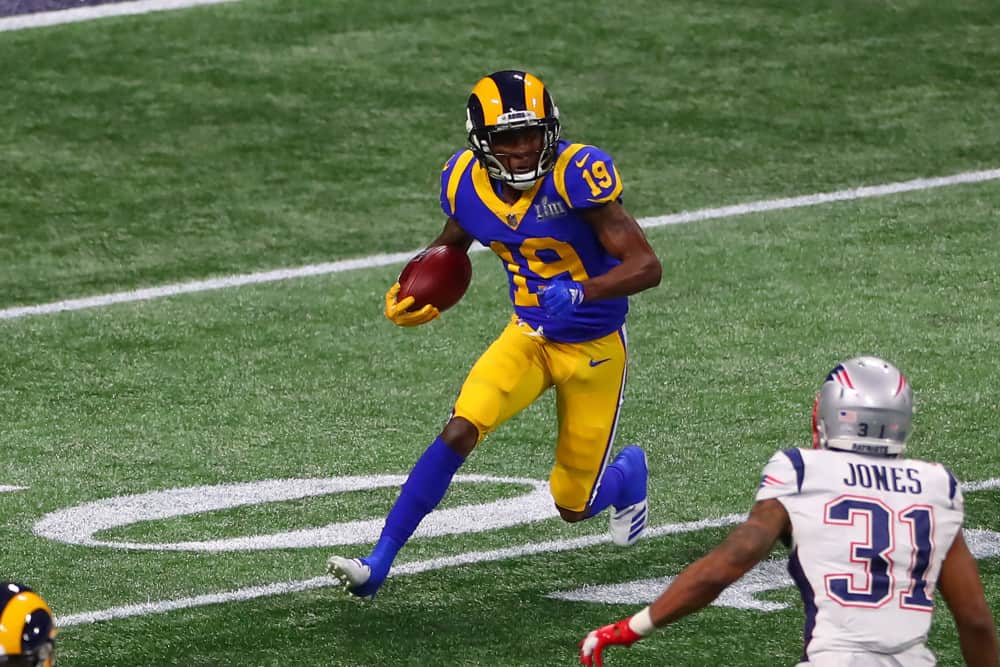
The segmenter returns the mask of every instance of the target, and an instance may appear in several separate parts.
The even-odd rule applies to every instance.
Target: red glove
[[[588,667],[603,667],[602,650],[608,645],[620,645],[629,646],[643,637],[629,627],[629,619],[627,618],[610,625],[607,625],[590,632],[580,644],[580,663]]]

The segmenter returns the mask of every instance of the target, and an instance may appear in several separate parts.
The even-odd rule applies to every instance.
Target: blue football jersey
[[[514,204],[508,204],[500,198],[497,187],[469,149],[457,152],[443,167],[440,198],[442,210],[480,243],[491,248],[502,261],[508,276],[511,299],[517,316],[551,340],[567,342],[582,342],[607,335],[623,326],[629,302],[625,297],[581,303],[570,317],[550,319],[538,302],[538,292],[555,281],[568,279],[580,282],[605,273],[621,262],[606,251],[591,227],[578,212],[583,209],[599,206],[619,199],[622,191],[621,177],[610,156],[595,146],[559,141],[555,166]]]

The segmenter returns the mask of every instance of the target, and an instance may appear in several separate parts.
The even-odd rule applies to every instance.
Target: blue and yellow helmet
[[[520,190],[527,190],[553,168],[560,134],[559,112],[543,82],[533,74],[518,70],[503,70],[491,74],[479,80],[472,89],[467,105],[468,145],[491,178],[505,182]],[[496,135],[505,132],[518,131],[538,127],[544,139],[535,171],[511,173],[498,158],[493,148]]]
[[[44,600],[30,588],[13,582],[1,582],[0,587],[0,667],[53,667],[54,661],[53,655],[55,630],[52,612]]]

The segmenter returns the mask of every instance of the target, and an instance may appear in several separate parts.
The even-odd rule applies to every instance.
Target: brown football
[[[471,263],[465,250],[457,246],[444,245],[431,247],[421,252],[408,262],[398,279],[401,287],[397,299],[401,301],[408,296],[413,296],[416,300],[409,310],[416,310],[427,304],[432,304],[442,312],[455,305],[462,297],[470,284],[471,276]]]

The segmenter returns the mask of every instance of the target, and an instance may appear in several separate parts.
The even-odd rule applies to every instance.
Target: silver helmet
[[[813,447],[849,451],[862,454],[896,457],[902,454],[911,430],[913,407],[913,392],[903,373],[889,363],[877,357],[864,356],[854,358],[837,365],[828,375],[816,398],[813,414]]]

